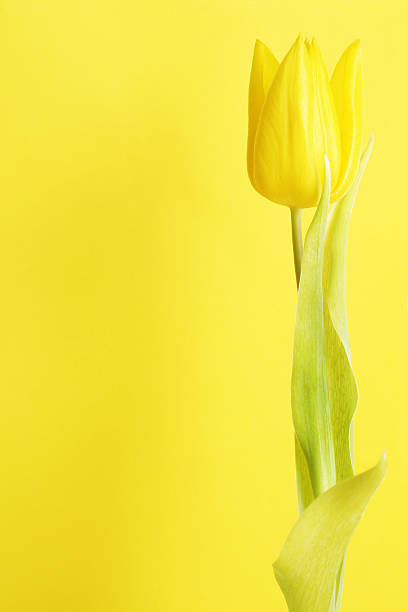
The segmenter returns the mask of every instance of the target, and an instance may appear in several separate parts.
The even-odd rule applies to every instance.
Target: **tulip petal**
[[[330,610],[335,582],[348,544],[370,500],[386,474],[387,460],[384,453],[375,467],[363,473],[348,479],[332,487],[312,502],[295,524],[286,541],[274,566],[275,576],[283,592],[290,612],[324,612]]]
[[[247,154],[247,162],[248,174],[252,184],[255,187],[253,176],[253,154],[255,137],[259,119],[266,97],[279,66],[278,61],[268,47],[258,40],[255,44],[250,79],[248,101],[248,131]]]
[[[346,49],[336,66],[331,81],[331,85],[338,116],[341,134],[341,167],[339,177],[333,195],[334,202],[344,194],[351,184],[358,168],[360,158],[362,138],[362,74],[360,41],[356,40]]]
[[[341,147],[340,132],[336,109],[327,71],[323,61],[321,53],[316,41],[313,39],[311,44],[307,44],[310,58],[312,63],[317,110],[316,117],[319,124],[316,130],[316,138],[321,138],[320,149],[320,157],[322,160],[325,153],[330,161],[332,180],[332,186],[337,184],[340,169],[341,155]]]
[[[265,101],[259,122],[255,140],[254,155],[254,175],[257,188],[265,197],[277,203],[298,208],[312,207],[318,204],[321,190],[321,181],[318,167],[320,163],[315,154],[315,134],[314,115],[315,109],[312,67],[310,58],[303,40],[300,35],[279,67]]]

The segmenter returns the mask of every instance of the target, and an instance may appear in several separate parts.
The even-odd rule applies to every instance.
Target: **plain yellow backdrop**
[[[364,58],[365,140],[372,129],[377,141],[353,212],[348,255],[348,304],[353,358],[360,394],[355,431],[356,467],[360,471],[373,465],[384,448],[389,455],[389,472],[354,537],[348,554],[343,612],[406,610],[408,465],[407,368],[407,111],[408,9],[405,1],[334,1],[216,0],[139,2],[135,0],[1,0],[0,5],[1,94],[0,99],[0,289],[0,611],[5,612],[267,612],[287,609],[272,572],[272,563],[297,516],[289,393],[295,298],[288,209],[269,203],[250,188],[245,163],[248,82],[254,41],[258,36],[282,59],[298,32],[317,37],[330,70],[346,45],[361,36]]]

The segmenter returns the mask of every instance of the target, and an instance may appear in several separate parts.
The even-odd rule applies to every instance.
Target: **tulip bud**
[[[300,35],[280,65],[270,50],[258,40],[255,45],[249,88],[249,110],[247,164],[249,177],[256,190],[271,201],[294,208],[306,208],[316,206],[320,199],[324,178],[324,154],[328,157],[332,173],[331,201],[336,201],[347,191],[357,172],[360,157],[362,134],[362,83],[360,42],[356,41],[347,48],[340,59],[330,81],[318,47],[314,40],[310,43]]]

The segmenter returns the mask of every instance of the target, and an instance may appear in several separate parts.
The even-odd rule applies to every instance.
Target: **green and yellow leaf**
[[[345,285],[346,269],[346,254],[349,223],[359,184],[373,147],[373,137],[371,137],[367,148],[362,157],[357,175],[350,189],[340,201],[333,205],[329,216],[325,246],[323,274],[326,347],[326,361],[330,410],[336,469],[336,481],[338,482],[353,475],[353,467],[351,426],[358,399],[357,386],[352,368],[346,309],[346,289]]]
[[[363,514],[370,499],[384,478],[387,467],[387,461],[384,453],[375,467],[361,474],[345,480],[332,487],[312,502],[299,518],[289,535],[274,566],[275,576],[283,592],[290,612],[328,612],[332,601],[333,587],[349,541]]]
[[[276,576],[286,598],[290,612],[336,612],[340,610],[345,554],[349,540],[375,490],[385,475],[386,463],[385,455],[376,467],[354,478],[352,447],[352,422],[358,399],[357,387],[352,367],[347,321],[345,276],[347,240],[351,213],[359,185],[373,146],[372,137],[361,159],[358,172],[350,189],[332,208],[329,214],[330,170],[326,159],[325,185],[317,211],[306,236],[296,316],[292,378],[292,410],[295,429],[296,472],[300,518],[290,534],[274,567]]]
[[[324,242],[330,197],[330,165],[325,157],[325,181],[320,202],[307,234],[302,262],[302,269],[298,295],[294,340],[292,376],[292,413],[295,432],[309,470],[311,487],[315,498],[336,482],[334,450],[332,437],[328,387],[327,380],[322,277],[324,250]],[[303,495],[306,482],[301,482],[304,465],[299,463],[302,459],[299,452],[298,460],[298,487]],[[301,506],[305,505],[306,501],[302,499]]]

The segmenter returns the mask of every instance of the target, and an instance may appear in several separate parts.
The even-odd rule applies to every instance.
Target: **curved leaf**
[[[352,368],[346,306],[346,257],[349,226],[352,211],[359,185],[373,147],[373,136],[371,136],[368,146],[360,161],[359,169],[351,187],[343,198],[332,206],[329,216],[325,246],[323,273],[324,297],[324,316],[326,345],[328,389],[333,440],[336,468],[336,481],[339,482],[353,475],[352,422],[358,399],[357,385]],[[335,585],[331,610],[337,612],[340,608],[344,570],[344,560]]]
[[[330,196],[330,165],[325,157],[325,181],[320,202],[306,236],[297,304],[294,340],[292,378],[292,412],[295,431],[308,466],[313,493],[316,497],[336,482],[334,451],[332,437],[326,367],[326,355],[324,321],[322,275],[324,247],[324,241]],[[298,484],[303,472],[298,469]]]
[[[296,434],[295,435],[295,454],[296,476],[296,482],[297,496],[299,513],[300,515],[303,511],[315,498],[311,481],[309,469],[303,450]]]
[[[369,501],[385,476],[387,465],[386,457],[384,453],[375,467],[361,474],[343,481],[328,490],[312,502],[298,520],[289,535],[274,566],[275,576],[283,592],[290,612],[328,612],[332,601],[333,587],[349,541],[363,514]]]
[[[326,356],[328,387],[332,430],[336,467],[336,478],[338,482],[353,475],[352,451],[350,439],[350,429],[358,398],[357,386],[352,368],[347,320],[345,279],[346,273],[346,253],[349,224],[353,206],[359,185],[373,147],[373,137],[371,137],[368,146],[361,159],[359,169],[353,184],[345,196],[332,207],[329,216],[325,246],[323,274],[326,347]]]

